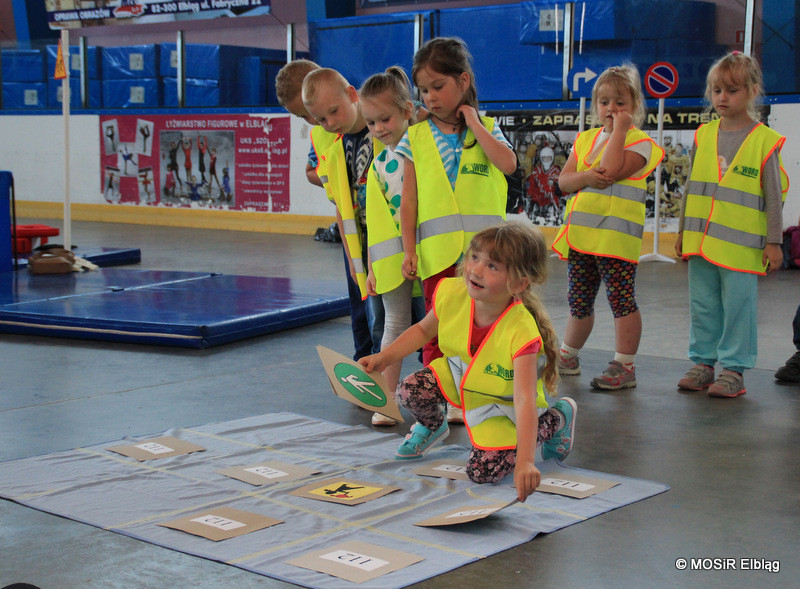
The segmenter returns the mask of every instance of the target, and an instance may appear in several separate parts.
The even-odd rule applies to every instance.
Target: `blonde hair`
[[[761,114],[761,104],[764,95],[761,69],[757,61],[752,57],[737,51],[733,51],[718,59],[709,69],[706,80],[705,100],[708,102],[708,112],[713,111],[712,100],[712,89],[714,85],[721,85],[726,76],[731,82],[745,87],[749,95],[747,106],[748,115],[755,121],[759,121]]]
[[[641,80],[637,68],[632,64],[627,63],[620,66],[614,66],[607,69],[599,76],[593,87],[590,111],[594,126],[601,123],[598,111],[597,96],[599,89],[602,85],[606,84],[619,91],[627,91],[631,96],[634,108],[631,114],[634,126],[640,129],[646,118],[646,107],[643,96]]]
[[[385,92],[389,93],[393,105],[403,112],[410,110],[411,117],[410,124],[415,124],[417,117],[417,109],[413,108],[410,91],[410,81],[404,70],[398,66],[390,66],[385,72],[372,75],[367,79],[359,90],[359,97],[366,99],[372,99]]]
[[[308,73],[303,80],[302,89],[302,99],[305,105],[311,105],[313,104],[320,89],[327,84],[333,85],[339,88],[344,94],[350,85],[341,73],[331,68],[319,68]]]
[[[506,222],[483,230],[474,235],[463,259],[468,260],[473,251],[485,252],[493,259],[505,265],[509,276],[509,291],[511,284],[523,279],[528,281],[528,287],[516,296],[524,305],[534,318],[542,338],[543,348],[547,362],[540,376],[550,395],[555,395],[559,378],[557,367],[559,343],[554,327],[537,292],[537,288],[546,282],[548,253],[546,241],[541,231],[532,226],[514,222]],[[463,260],[460,268],[462,276],[465,263]]]
[[[303,82],[308,73],[317,69],[321,69],[319,65],[311,61],[303,59],[298,59],[290,62],[283,66],[276,75],[275,82],[275,88],[277,97],[280,105],[284,106],[301,94]]]

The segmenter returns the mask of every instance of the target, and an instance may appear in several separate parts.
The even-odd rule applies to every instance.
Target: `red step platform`
[[[40,224],[33,224],[31,225],[15,225],[16,247],[17,254],[28,254],[32,252],[34,248],[47,243],[47,238],[60,235],[60,229]]]

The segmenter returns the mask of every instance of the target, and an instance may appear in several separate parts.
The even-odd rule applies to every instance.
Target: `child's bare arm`
[[[405,279],[413,280],[417,278],[416,234],[418,212],[417,199],[417,186],[415,168],[411,160],[406,159],[404,164],[402,194],[401,196],[400,213],[401,236],[404,253],[404,259],[402,265],[402,272]]]
[[[462,105],[459,109],[458,113],[463,117],[467,125],[472,131],[478,143],[481,147],[492,164],[505,174],[510,175],[515,172],[518,164],[516,154],[504,143],[498,140],[482,123],[475,108],[468,105]]]
[[[536,404],[537,396],[536,384],[537,380],[537,357],[535,353],[518,356],[514,361],[514,404],[516,420],[517,444],[516,464],[514,475],[514,481],[520,501],[524,501],[539,485],[541,481],[541,474],[534,462],[534,455],[537,443],[538,425],[538,413]]]

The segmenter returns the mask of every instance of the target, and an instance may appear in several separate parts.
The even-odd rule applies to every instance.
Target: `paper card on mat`
[[[516,498],[510,502],[499,504],[487,504],[479,506],[464,506],[445,513],[414,524],[417,526],[428,527],[457,525],[483,519],[493,514],[502,509],[518,502]]]
[[[296,496],[348,505],[355,505],[378,498],[398,490],[399,487],[369,483],[352,479],[338,478],[333,478],[306,485],[291,492],[290,494]]]
[[[291,565],[324,573],[355,583],[361,583],[374,579],[424,560],[424,558],[414,554],[356,541],[351,541],[311,552],[285,562]]]
[[[467,461],[460,461],[439,460],[423,465],[412,471],[417,475],[451,479],[456,480],[469,480],[466,473]]]
[[[295,480],[319,473],[319,470],[278,461],[271,461],[245,466],[228,468],[217,472],[225,476],[243,481],[253,485],[260,486],[270,484]]]
[[[201,451],[206,451],[204,447],[170,436],[166,436],[135,443],[111,447],[107,448],[107,450],[133,458],[139,461],[143,461],[171,457]]]
[[[322,346],[317,346],[318,353],[334,392],[337,396],[367,410],[379,413],[400,422],[404,422],[395,399],[386,393],[387,389],[384,377],[379,373],[375,372],[368,375],[360,364],[334,351]]]
[[[544,475],[536,492],[542,492],[562,495],[579,499],[588,497],[609,489],[619,484],[619,482],[610,480],[583,476],[568,471],[558,470],[553,470]]]
[[[181,518],[157,524],[161,526],[171,528],[215,541],[219,541],[243,535],[278,524],[284,521],[257,514],[226,507],[219,507],[203,511]]]

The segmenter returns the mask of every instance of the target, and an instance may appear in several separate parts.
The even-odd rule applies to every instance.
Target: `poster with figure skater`
[[[110,119],[101,124],[103,143],[103,154],[108,155],[117,154],[119,133],[118,128],[118,123],[116,119]]]
[[[115,202],[149,206],[170,206],[264,212],[289,212],[291,203],[289,187],[290,167],[289,163],[290,121],[288,116],[274,117],[259,115],[230,114],[226,115],[156,115],[146,118],[122,115],[100,117],[101,169],[116,167],[120,198]],[[99,193],[105,195],[107,178],[102,175]],[[112,135],[116,151],[111,150]]]
[[[137,131],[137,135],[135,143],[137,153],[145,156],[150,157],[152,153],[153,143],[152,139],[154,126],[152,121],[141,119],[137,119],[136,125]]]

